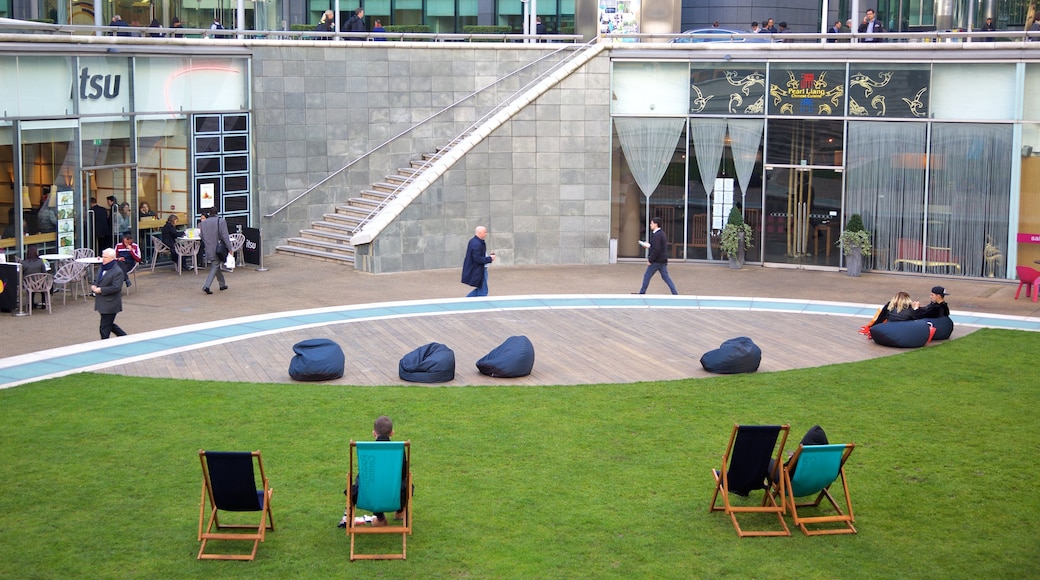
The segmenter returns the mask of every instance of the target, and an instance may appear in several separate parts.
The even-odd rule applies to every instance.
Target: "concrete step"
[[[390,182],[379,182],[372,185],[373,189],[378,192],[383,192],[386,194],[392,194],[398,192],[403,188],[403,184],[399,183],[388,183]]]
[[[324,214],[321,216],[324,221],[329,221],[340,226],[347,226],[351,228],[356,228],[361,221],[366,216],[351,215],[347,213],[342,213],[338,212]]]
[[[338,231],[334,231],[313,229],[305,229],[300,232],[301,237],[308,239],[312,239],[329,243],[350,244],[352,235]]]
[[[331,220],[318,221],[311,224],[313,229],[324,232],[329,232],[343,235],[352,236],[356,227],[356,224]]]
[[[307,248],[287,245],[280,245],[275,247],[278,253],[300,257],[315,259],[346,266],[353,266],[354,260],[353,256],[340,255]]]
[[[381,202],[389,197],[389,193],[384,191],[380,191],[368,189],[360,191],[360,198],[367,199],[376,200]]]
[[[385,176],[385,182],[400,186],[408,183],[412,178],[412,176],[408,175],[393,174]]]
[[[351,245],[338,242],[329,242],[312,238],[298,237],[287,239],[287,245],[294,247],[336,255],[354,257],[354,249]]]
[[[379,207],[382,203],[386,196],[383,196],[377,199],[373,199],[365,197],[359,197],[349,198],[348,205],[362,210],[366,210],[370,211]]]

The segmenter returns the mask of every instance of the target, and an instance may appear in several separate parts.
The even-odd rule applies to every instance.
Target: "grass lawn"
[[[1040,578],[1040,505],[1033,473],[1040,455],[1040,388],[1032,377],[1040,347],[1040,333],[982,330],[955,341],[866,362],[785,372],[654,383],[556,387],[466,387],[358,387],[177,381],[85,374],[0,390],[0,578],[116,577],[265,577],[692,578],[977,578]],[[810,426],[821,423],[832,441],[857,443],[847,467],[858,535],[805,538],[795,527],[790,538],[738,538],[727,515],[707,512],[713,486],[710,469],[719,466],[733,423],[791,423],[790,451]],[[349,563],[347,537],[335,525],[342,513],[349,439],[371,439],[372,420],[381,413],[393,417],[398,439],[411,439],[416,489],[414,527],[406,561]],[[273,487],[274,525],[254,562],[196,561],[200,478],[199,450],[260,450]],[[360,538],[372,545],[390,538]]]

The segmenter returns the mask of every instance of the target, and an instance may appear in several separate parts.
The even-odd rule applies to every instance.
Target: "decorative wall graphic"
[[[844,77],[841,70],[788,68],[782,67],[774,67],[771,78],[781,79],[786,72],[787,79],[784,83],[774,82],[770,83],[771,109],[780,114],[806,116],[822,116],[841,115],[843,111],[843,99],[845,95]]]
[[[719,69],[709,64],[700,69],[696,64],[691,67],[690,114],[745,115],[762,116],[765,111],[765,66],[756,64],[744,65],[738,64]]]
[[[854,64],[850,70],[849,85],[849,115],[894,118],[919,118],[928,116],[928,97],[929,71],[923,67],[912,65],[890,65],[886,66]]]

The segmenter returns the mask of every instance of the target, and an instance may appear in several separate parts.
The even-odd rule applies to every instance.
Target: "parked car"
[[[682,32],[683,35],[691,35],[688,37],[673,38],[670,42],[675,43],[729,42],[770,42],[770,36],[764,34],[760,35],[749,32],[745,32],[721,28],[708,28],[704,29],[693,29]],[[733,37],[743,35],[743,37]]]

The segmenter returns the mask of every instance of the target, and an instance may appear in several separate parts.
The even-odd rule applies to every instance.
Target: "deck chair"
[[[831,534],[842,534],[857,533],[853,525],[854,516],[846,478],[843,466],[854,448],[854,444],[839,444],[800,446],[783,470],[783,477],[786,494],[783,500],[791,512],[794,523],[808,536]],[[817,508],[825,496],[837,514],[810,516],[805,516],[806,508]],[[841,480],[845,502],[845,512],[841,509],[828,489],[837,479]],[[806,525],[840,523],[841,527],[831,527],[808,529]],[[816,494],[815,501],[807,503],[797,503],[796,498],[810,496]],[[800,515],[798,508],[803,508]]]
[[[388,441],[372,442],[356,442],[352,440],[350,444],[350,466],[347,482],[346,532],[350,539],[350,560],[367,559],[406,559],[406,537],[411,534],[412,514],[412,483],[410,469],[410,441],[392,442]],[[400,553],[360,554],[355,551],[356,536],[362,534],[401,534],[402,544]],[[368,524],[355,522],[357,509],[386,513],[388,526],[374,527]],[[356,501],[350,489],[355,480],[357,485]],[[403,511],[402,520],[394,520],[394,512]],[[355,473],[355,454],[357,459],[358,469]],[[405,498],[402,498],[402,489],[406,489]]]
[[[790,532],[783,518],[785,512],[784,495],[784,482],[779,472],[783,450],[789,431],[789,425],[739,425],[734,425],[721,469],[712,470],[716,483],[709,512],[722,511],[729,515],[739,536],[791,536]],[[748,513],[774,513],[778,519],[782,530],[742,530],[736,515]],[[756,490],[764,490],[761,506],[746,506],[734,505],[731,495],[747,496]],[[773,458],[774,473],[770,473],[770,462]],[[722,505],[717,507],[716,503],[721,494]],[[777,493],[770,493],[773,487]]]
[[[203,476],[198,537],[201,544],[197,559],[244,560],[254,560],[259,542],[264,541],[266,530],[274,528],[270,504],[272,492],[264,471],[260,452],[224,452],[199,450],[199,455],[202,466]],[[248,554],[222,554],[205,552],[209,540],[253,542],[252,552]],[[221,524],[217,512],[259,512],[259,522],[246,524]],[[259,471],[262,488],[258,490],[254,474],[254,458]],[[244,530],[241,532],[219,532],[223,529]],[[206,506],[208,501],[210,507],[207,524]],[[218,531],[212,532],[215,525]]]

